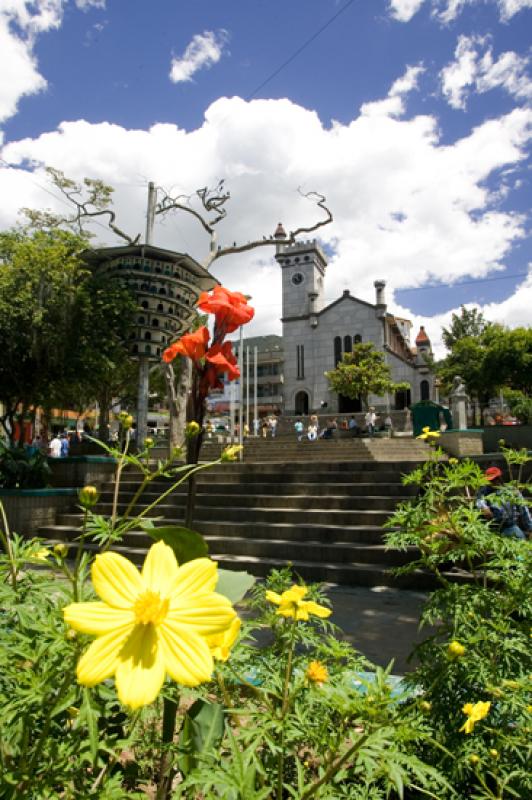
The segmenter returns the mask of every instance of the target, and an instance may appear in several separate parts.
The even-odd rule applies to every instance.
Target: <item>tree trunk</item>
[[[110,408],[111,399],[107,390],[103,390],[98,399],[99,413],[98,438],[103,442],[107,443],[109,439],[109,430]]]
[[[183,356],[179,358],[179,369],[177,381],[172,363],[166,364],[164,368],[164,375],[166,384],[169,410],[169,455],[171,456],[175,448],[183,445],[186,420],[186,398],[190,389],[191,377],[191,361]]]

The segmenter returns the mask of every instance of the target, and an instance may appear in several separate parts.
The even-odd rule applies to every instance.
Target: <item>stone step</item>
[[[195,503],[203,508],[232,506],[240,509],[253,507],[260,508],[269,508],[273,504],[277,508],[304,509],[323,507],[325,502],[327,509],[364,510],[387,510],[392,512],[402,497],[378,494],[374,488],[371,494],[359,496],[328,494],[325,501],[323,495],[267,494],[258,494],[253,492],[225,494],[209,492],[197,493]],[[186,500],[186,492],[176,492],[168,496],[161,505],[165,507],[184,507]],[[103,509],[111,508],[112,501],[112,492],[103,492],[99,502],[95,509],[96,513],[104,513]],[[136,507],[138,511],[157,499],[157,492],[143,493]],[[126,507],[129,499],[133,497],[133,492],[121,493],[118,508],[120,514]]]
[[[379,544],[384,542],[384,532],[381,525],[361,525],[343,526],[339,528],[334,525],[320,524],[309,524],[301,526],[281,522],[269,524],[253,524],[253,535],[263,539],[279,539],[298,542],[317,541],[327,544],[343,542]],[[250,527],[248,522],[235,520],[224,522],[203,520],[197,528],[204,536],[243,537],[249,536]],[[40,529],[48,536],[53,536],[55,531],[58,537],[68,541],[76,538],[81,530],[83,519],[82,514],[62,514],[58,517],[56,526],[50,526]],[[125,542],[129,536],[145,536],[144,532],[130,531],[124,538]],[[159,520],[153,523],[157,526],[170,524],[170,520]]]
[[[297,483],[297,490],[300,496],[311,496],[315,498],[326,496],[371,496],[392,497],[397,502],[417,493],[417,488],[413,486],[405,486],[401,484],[373,483],[307,483]],[[213,490],[216,494],[239,496],[244,491],[248,493],[259,491],[261,495],[278,496],[294,496],[295,488],[293,483],[265,482],[259,485],[257,480],[247,485],[243,483],[213,483],[211,487],[203,483],[197,484],[197,497],[201,500]],[[132,499],[139,483],[131,481],[121,483],[120,497],[125,501]],[[155,487],[151,485],[144,492],[142,496],[146,498],[154,499],[161,493],[161,486]],[[103,502],[112,500],[113,493],[111,484],[107,484],[102,487],[101,498]],[[176,488],[171,496],[178,495],[185,495],[187,491],[187,483]]]
[[[383,524],[390,515],[390,511],[361,509],[357,510],[349,510],[329,508],[305,509],[274,507],[269,504],[264,507],[257,506],[239,507],[230,504],[226,506],[195,506],[194,521],[198,523],[204,520],[229,521],[234,520],[242,520],[252,524],[263,521],[272,522],[289,522],[295,525],[311,523],[333,523],[338,526],[345,524],[349,525],[358,524]],[[179,506],[163,502],[153,510],[152,517],[164,517],[171,524],[182,524],[182,516]],[[111,514],[113,506],[109,503],[99,503],[97,509],[99,513],[105,516]],[[137,508],[137,513],[144,510],[147,506],[141,503]],[[125,505],[119,503],[119,511],[125,509]]]

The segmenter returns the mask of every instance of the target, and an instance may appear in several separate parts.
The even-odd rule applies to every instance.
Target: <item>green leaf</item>
[[[182,754],[178,760],[180,768],[186,776],[200,763],[198,756],[206,754],[217,746],[221,741],[224,730],[224,715],[222,706],[198,699],[190,708],[186,714],[183,724],[179,743]]]
[[[216,586],[216,592],[228,598],[233,604],[241,601],[255,583],[255,577],[244,571],[235,571],[223,569],[218,569],[218,582]]]
[[[89,691],[86,687],[83,691],[84,698],[81,710],[83,718],[86,723],[88,731],[90,750],[91,756],[94,764],[96,762],[99,746],[98,720],[99,714],[97,710],[92,705]]]
[[[148,535],[156,541],[163,541],[172,548],[180,565],[195,559],[207,556],[208,552],[208,546],[201,534],[185,527],[175,526],[151,527],[143,524],[143,528]]]

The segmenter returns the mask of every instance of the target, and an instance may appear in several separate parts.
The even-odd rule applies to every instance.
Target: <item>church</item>
[[[327,262],[325,255],[316,240],[299,241],[289,245],[277,244],[275,257],[282,271],[282,335],[284,356],[283,375],[283,410],[285,414],[303,414],[322,409],[332,413],[354,413],[362,410],[360,401],[347,398],[330,391],[324,372],[335,368],[345,352],[350,352],[354,343],[371,342],[384,353],[394,382],[409,383],[410,389],[385,397],[370,397],[370,402],[379,411],[401,410],[421,400],[432,400],[434,396],[434,377],[430,367],[431,343],[423,327],[416,336],[415,345],[411,344],[412,322],[388,313],[385,296],[385,280],[375,280],[375,303],[369,303],[354,296],[347,290],[335,301],[325,305],[325,277]],[[287,239],[283,227],[280,223],[274,238]]]

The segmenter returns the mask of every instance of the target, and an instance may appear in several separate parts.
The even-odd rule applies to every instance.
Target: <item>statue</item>
[[[453,378],[453,384],[451,392],[451,396],[460,396],[467,397],[465,385],[461,376],[458,375]]]

